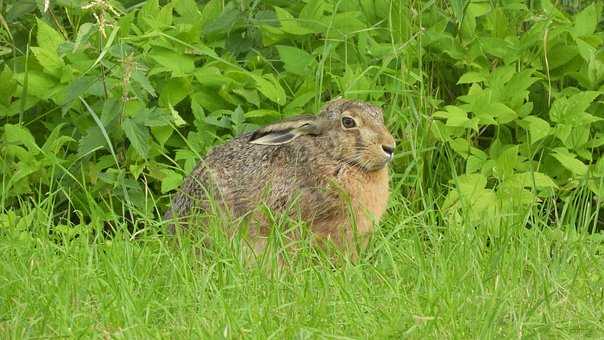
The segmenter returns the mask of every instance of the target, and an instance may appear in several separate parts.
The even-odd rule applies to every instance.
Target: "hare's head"
[[[319,142],[314,145],[319,145],[322,152],[346,163],[357,166],[366,171],[375,171],[384,168],[392,158],[395,145],[394,139],[384,125],[382,109],[367,103],[342,99],[337,99],[330,102],[323,108],[318,116],[300,116],[264,127],[253,133],[250,140],[251,143],[265,145],[280,145],[288,143],[303,135],[313,136]]]

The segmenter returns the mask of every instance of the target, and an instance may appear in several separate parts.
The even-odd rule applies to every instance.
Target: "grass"
[[[461,225],[436,226],[424,223],[434,219],[433,211],[415,215],[401,208],[403,201],[395,199],[389,215],[375,236],[366,255],[359,262],[330,266],[325,258],[306,247],[287,267],[279,268],[270,254],[252,265],[243,261],[241,242],[217,238],[218,245],[204,250],[193,236],[185,237],[179,247],[161,232],[161,227],[154,221],[134,234],[121,231],[108,238],[103,232],[81,232],[78,236],[57,232],[62,228],[45,224],[53,209],[32,208],[31,219],[22,219],[16,227],[8,228],[5,222],[0,231],[0,332],[6,338],[67,337],[186,338],[190,337],[229,338],[254,337],[259,338],[426,338],[525,338],[598,338],[604,334],[604,246],[602,235],[581,232],[572,227],[525,228],[500,226],[469,227]],[[210,224],[218,228],[220,220]]]

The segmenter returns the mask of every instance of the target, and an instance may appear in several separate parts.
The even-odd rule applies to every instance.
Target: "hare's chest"
[[[389,183],[388,170],[385,168],[378,171],[367,173],[351,169],[349,173],[341,177],[341,184],[348,198],[356,220],[357,226],[359,231],[368,231],[372,228],[373,224],[378,222],[386,210],[389,194]]]

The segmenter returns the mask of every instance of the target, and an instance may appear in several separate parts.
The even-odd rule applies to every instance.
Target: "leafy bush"
[[[417,209],[441,209],[448,220],[467,215],[469,222],[480,222],[487,214],[498,218],[511,209],[519,213],[513,219],[521,223],[527,210],[540,207],[550,213],[544,202],[584,195],[599,205],[604,194],[602,150],[604,135],[602,96],[604,71],[602,4],[598,2],[571,11],[544,0],[538,7],[527,6],[524,1],[493,2],[477,1],[432,2],[375,0],[286,2],[277,0],[257,2],[213,0],[199,4],[193,0],[131,2],[51,0],[48,10],[41,1],[16,1],[5,4],[2,37],[4,44],[0,78],[0,113],[5,123],[1,130],[2,209],[18,213],[24,202],[52,199],[56,207],[65,207],[52,218],[60,220],[104,222],[116,215],[160,216],[168,201],[168,196],[212,145],[285,116],[317,111],[323,101],[338,95],[381,103],[391,128],[400,141],[393,173],[397,199]]]

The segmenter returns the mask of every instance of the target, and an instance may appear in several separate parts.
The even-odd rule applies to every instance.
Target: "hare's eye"
[[[342,117],[342,124],[344,128],[354,128],[356,125],[356,123],[354,119],[350,117],[344,116],[346,117]]]

